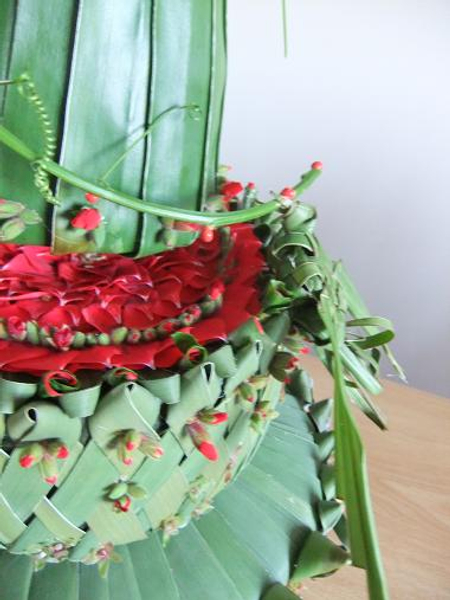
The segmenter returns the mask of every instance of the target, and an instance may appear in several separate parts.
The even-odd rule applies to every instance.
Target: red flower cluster
[[[104,345],[79,349],[70,348],[75,330],[87,333],[108,334],[117,327],[127,327],[130,331],[157,326],[163,319],[165,327],[171,328],[170,319],[175,318],[190,306],[209,296],[214,300],[225,289],[222,308],[214,315],[182,330],[193,334],[201,344],[216,339],[221,339],[259,310],[256,280],[264,265],[259,242],[248,224],[231,227],[232,239],[225,264],[225,271],[221,271],[221,255],[220,236],[216,235],[211,241],[198,240],[191,246],[136,260],[122,255],[76,254],[53,256],[47,247],[0,245],[0,314],[8,339],[0,339],[0,368],[6,371],[24,371],[38,374],[49,370],[68,369],[73,372],[81,368],[94,369],[117,367],[141,368],[146,367],[170,367],[182,357],[171,339],[149,341],[136,345]],[[27,334],[26,323],[31,321],[48,332],[50,347],[32,345],[25,341]]]

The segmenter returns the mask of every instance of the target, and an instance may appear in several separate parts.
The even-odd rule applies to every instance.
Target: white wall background
[[[398,336],[394,347],[412,385],[450,397],[450,367],[449,362],[450,320],[450,0],[288,0],[290,49],[287,61],[283,56],[280,0],[229,0],[229,78],[222,146],[222,162],[233,165],[233,178],[256,181],[264,191],[295,183],[314,159],[324,161],[324,174],[304,199],[319,207],[319,236],[334,257],[343,259],[374,313],[393,318]]]

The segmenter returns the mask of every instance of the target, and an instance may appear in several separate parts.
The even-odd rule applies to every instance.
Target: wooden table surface
[[[382,432],[361,414],[357,416],[367,452],[370,481],[380,543],[390,589],[391,600],[450,600],[450,400],[388,381],[383,394],[377,398],[377,404],[388,418],[389,431]],[[363,571],[352,567],[345,567],[331,577],[309,581],[303,595],[305,600],[365,600],[367,596]],[[315,399],[322,399],[331,395],[332,383],[328,374],[316,358],[307,357],[305,367],[313,377],[316,389]]]

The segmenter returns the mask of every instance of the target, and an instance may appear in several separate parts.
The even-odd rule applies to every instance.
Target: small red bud
[[[298,366],[299,362],[299,357],[294,356],[290,358],[287,364],[287,369],[294,369]]]
[[[153,457],[156,458],[161,458],[164,454],[164,450],[162,447],[158,446],[153,449]]]
[[[205,226],[207,227],[204,227],[201,233],[201,240],[206,243],[209,243],[213,241],[215,233],[214,228],[209,226]]]
[[[233,198],[237,196],[242,192],[244,188],[240,182],[232,181],[227,181],[222,187],[221,192],[228,200]]]
[[[97,209],[93,208],[84,208],[79,212],[72,218],[70,222],[72,227],[82,229],[88,231],[96,229],[100,224],[102,220],[101,213]]]
[[[219,455],[217,449],[213,443],[208,441],[204,441],[199,444],[198,449],[204,457],[213,462],[218,461]]]
[[[85,197],[86,201],[92,204],[93,204],[97,203],[100,199],[98,196],[92,193],[89,192],[85,194]]]
[[[310,348],[306,347],[304,347],[300,349],[300,353],[304,355],[306,355],[310,354],[311,351]]]
[[[193,347],[186,352],[186,358],[190,361],[195,363],[196,362],[201,359],[202,354],[201,350],[199,348]]]
[[[123,459],[123,463],[127,466],[130,466],[133,462],[133,458],[131,457],[126,457]]]
[[[57,480],[58,479],[56,475],[53,476],[45,478],[45,482],[52,486],[56,484]]]
[[[125,496],[115,501],[114,504],[115,508],[116,508],[122,512],[128,512],[130,508],[131,504],[131,499],[129,496]]]
[[[211,425],[216,425],[224,422],[228,420],[228,413],[224,412],[217,412],[212,416],[212,420],[210,422]]]
[[[311,169],[316,170],[322,170],[323,168],[323,163],[320,161],[316,161],[312,163],[311,168]]]
[[[281,196],[289,200],[293,200],[296,196],[297,195],[295,189],[294,189],[290,187],[285,187],[280,193]]]
[[[126,444],[126,450],[130,452],[136,449],[137,446],[136,445],[133,441],[128,441]]]
[[[128,381],[134,381],[138,379],[138,374],[132,370],[124,367],[122,368],[118,367],[120,368],[115,369],[113,373],[115,377],[119,379],[122,378]]]
[[[60,459],[64,460],[68,458],[70,453],[69,452],[68,448],[64,445],[62,445],[58,451],[57,456],[58,459]]]
[[[250,181],[247,185],[247,189],[250,190],[254,190],[256,187],[255,183],[251,182]]]
[[[24,455],[20,460],[19,462],[22,468],[30,468],[33,466],[35,459],[36,458],[32,455]]]

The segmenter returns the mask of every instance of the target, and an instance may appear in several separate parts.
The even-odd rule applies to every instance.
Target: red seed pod
[[[316,170],[322,170],[323,168],[323,163],[320,161],[316,161],[312,163],[311,168],[311,169]]]

